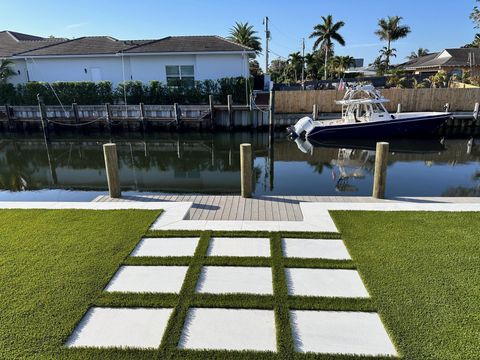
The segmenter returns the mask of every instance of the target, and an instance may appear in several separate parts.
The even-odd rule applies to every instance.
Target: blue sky
[[[306,37],[306,51],[311,50],[312,42],[308,37],[314,25],[321,21],[320,16],[332,14],[336,20],[342,20],[347,24],[341,31],[347,43],[345,47],[336,46],[336,54],[365,58],[367,64],[371,62],[383,45],[374,34],[378,19],[390,15],[400,15],[413,31],[407,38],[399,41],[394,46],[398,52],[397,61],[401,61],[412,51],[420,47],[435,51],[450,47],[457,47],[471,41],[476,31],[468,17],[476,0],[333,0],[289,1],[283,0],[249,1],[211,1],[177,0],[173,1],[147,0],[101,0],[67,1],[63,0],[37,1],[15,0],[2,2],[2,14],[1,29],[30,33],[43,36],[76,37],[87,35],[109,35],[121,39],[147,39],[173,35],[215,34],[227,36],[230,28],[235,21],[250,22],[264,39],[262,18],[267,14],[271,21],[271,59],[281,56],[287,57],[289,53],[301,50],[301,38]],[[264,60],[261,56],[259,60],[263,66]]]

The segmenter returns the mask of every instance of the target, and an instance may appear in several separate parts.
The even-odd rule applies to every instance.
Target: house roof
[[[126,53],[159,53],[182,52],[219,52],[240,51],[253,52],[253,49],[236,43],[222,37],[209,35],[210,36],[171,36],[149,42],[129,49],[124,51]]]
[[[89,36],[69,40],[55,44],[51,44],[28,51],[19,53],[16,55],[33,56],[50,56],[73,55],[98,55],[115,54],[123,50],[125,50],[146,42],[149,40],[133,40],[123,41],[107,36]]]
[[[59,56],[92,55],[113,55],[119,53],[139,54],[150,53],[172,53],[223,52],[245,52],[252,53],[253,49],[218,36],[171,36],[160,39],[148,40],[120,40],[107,36],[87,36],[74,39],[47,39],[25,34],[14,33],[15,36],[10,35],[8,39],[0,37],[0,56],[14,56],[12,55],[29,57],[40,56]],[[4,42],[6,51],[1,51],[4,47]],[[18,39],[31,39],[29,40],[20,40]],[[14,39],[18,34],[18,38]]]
[[[471,65],[480,66],[480,48],[453,48],[451,49],[445,49],[444,51],[437,53],[429,54],[400,65],[400,68],[411,70],[422,68],[441,67],[439,66],[452,67],[463,67],[470,66],[470,57],[474,56],[475,62]]]
[[[37,36],[26,34],[10,31],[0,31],[0,57],[8,57],[20,52],[22,52],[48,45],[55,44],[66,41],[66,39],[62,38],[45,38]]]

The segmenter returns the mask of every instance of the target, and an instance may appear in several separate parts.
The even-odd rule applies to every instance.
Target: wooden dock
[[[160,194],[156,195],[146,195],[124,196],[120,199],[112,199],[106,195],[98,197],[95,201],[103,202],[108,201],[156,201],[179,202],[193,202],[189,215],[189,220],[239,220],[262,221],[303,221],[303,215],[300,206],[300,202],[327,202],[360,203],[405,202],[459,203],[478,203],[478,198],[449,198],[445,197],[427,198],[398,198],[383,200],[370,197],[354,196],[259,196],[248,199],[243,198],[238,195],[212,195],[190,194]]]

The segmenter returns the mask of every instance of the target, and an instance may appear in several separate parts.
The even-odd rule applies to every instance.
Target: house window
[[[194,86],[194,65],[166,65],[166,77],[168,86],[185,86],[190,87]]]

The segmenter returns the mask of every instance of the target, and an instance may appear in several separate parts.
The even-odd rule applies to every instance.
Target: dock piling
[[[313,105],[312,118],[312,120],[315,121],[317,117],[318,112],[317,108],[317,104],[315,102]]]
[[[253,186],[252,179],[253,169],[252,148],[251,144],[245,143],[240,145],[240,154],[241,176],[241,196],[244,198],[252,198],[252,190]]]
[[[11,109],[9,105],[5,105],[5,112],[7,117],[8,123],[8,127],[10,130],[14,130],[15,126],[14,120],[12,114]]]
[[[402,109],[402,105],[403,104],[399,103],[397,105],[397,113],[401,113]]]
[[[111,130],[112,124],[112,115],[111,110],[110,103],[106,103],[105,105],[106,119],[107,125],[110,130]]]
[[[269,125],[270,131],[273,131],[275,127],[274,121],[275,105],[275,91],[271,90],[273,91],[270,91],[269,102]]]
[[[227,98],[228,117],[228,127],[230,131],[233,127],[233,112],[232,107],[233,103],[233,99],[232,95],[228,95]]]
[[[109,194],[111,198],[121,198],[121,193],[119,177],[118,159],[117,152],[116,144],[112,143],[103,144],[103,148],[105,164]]]
[[[210,121],[210,126],[213,130],[215,127],[215,112],[214,103],[214,99],[213,95],[209,95],[209,103]]]
[[[139,109],[140,119],[142,124],[142,128],[145,128],[145,107],[143,102],[139,103]]]
[[[377,142],[376,147],[375,159],[374,180],[373,186],[372,197],[382,199],[385,197],[386,180],[387,172],[387,168],[389,149],[389,142]]]
[[[478,124],[479,115],[480,107],[480,103],[478,102],[476,102],[474,106],[473,116],[474,120]]]
[[[37,98],[40,116],[40,119],[42,124],[42,128],[45,140],[48,141],[49,137],[48,128],[48,120],[45,105],[42,98],[39,93],[38,95],[37,93]]]
[[[75,121],[76,125],[77,124],[79,123],[79,119],[78,104],[76,103],[72,103],[72,111]]]
[[[177,128],[178,129],[180,125],[180,117],[178,103],[174,103],[173,108],[173,112],[175,124]]]

